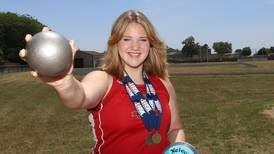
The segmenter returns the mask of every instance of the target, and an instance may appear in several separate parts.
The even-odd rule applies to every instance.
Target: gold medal
[[[161,142],[161,136],[157,131],[156,133],[152,135],[152,140],[153,144],[157,144]]]
[[[161,135],[157,132],[153,134],[151,133],[149,133],[146,138],[146,144],[151,145],[152,144],[156,144],[160,143],[162,138],[161,139]]]
[[[149,133],[146,138],[146,144],[151,145],[149,144],[153,144],[152,135],[153,134]]]

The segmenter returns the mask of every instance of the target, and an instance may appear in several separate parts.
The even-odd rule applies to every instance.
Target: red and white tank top
[[[170,144],[167,138],[167,134],[169,129],[171,116],[169,106],[169,95],[166,89],[161,80],[157,77],[153,76],[149,76],[149,77],[161,103],[162,109],[163,110],[162,115],[161,125],[158,133],[160,133],[162,137],[161,142],[157,144],[146,144],[146,138],[149,132],[145,127],[142,121],[138,116],[138,114],[133,105],[127,92],[124,87],[123,83],[114,77],[111,89],[103,100],[94,108],[88,110],[88,116],[93,135],[94,141],[96,142],[94,146],[91,150],[91,153],[100,154],[161,154],[165,149]],[[145,84],[141,85],[137,85],[138,89],[145,95]]]

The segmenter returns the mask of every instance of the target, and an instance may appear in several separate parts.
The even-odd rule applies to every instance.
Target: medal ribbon
[[[128,93],[133,104],[139,116],[143,122],[148,131],[152,131],[154,129],[159,130],[162,116],[162,110],[160,102],[155,90],[152,85],[151,82],[148,77],[144,72],[143,75],[143,79],[145,83],[146,89],[146,93],[147,93],[146,97],[139,91],[137,87],[133,81],[126,72],[124,72],[124,76],[123,83],[126,89],[127,93]]]

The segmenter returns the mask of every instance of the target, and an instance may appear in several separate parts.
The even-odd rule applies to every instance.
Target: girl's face
[[[127,27],[121,39],[118,43],[118,46],[119,54],[122,60],[125,65],[125,69],[130,68],[137,68],[144,65],[143,64],[143,63],[147,57],[150,49],[150,43],[147,37],[147,35],[144,29],[140,24],[132,22]]]

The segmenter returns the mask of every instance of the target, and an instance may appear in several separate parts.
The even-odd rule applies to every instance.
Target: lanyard
[[[133,81],[126,72],[124,72],[124,76],[123,83],[126,89],[126,90],[130,97],[131,101],[133,104],[139,116],[143,122],[148,131],[152,131],[154,129],[159,130],[162,114],[162,110],[160,102],[155,90],[152,85],[151,82],[148,77],[144,72],[143,74],[143,78],[146,88],[146,93],[147,93],[146,97],[139,91],[137,87]]]

